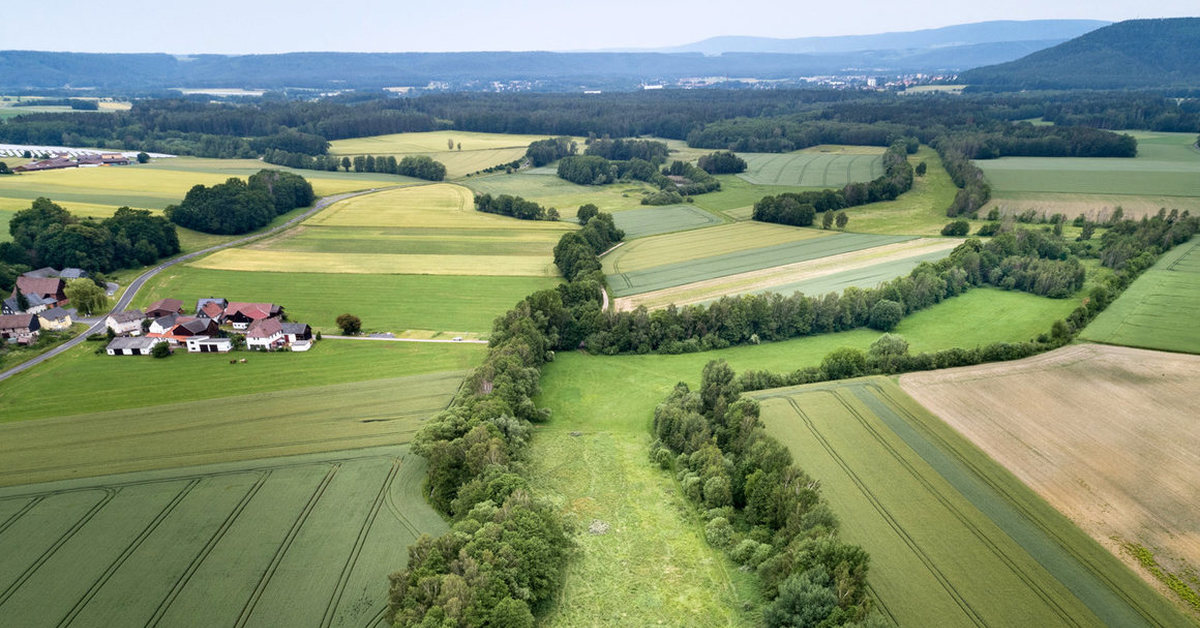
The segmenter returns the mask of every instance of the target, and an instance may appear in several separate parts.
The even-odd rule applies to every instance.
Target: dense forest
[[[296,208],[311,205],[315,199],[311,184],[298,175],[275,170],[261,170],[244,181],[239,178],[230,178],[224,183],[211,186],[197,185],[190,190],[180,204],[167,207],[163,212],[170,221],[184,227],[207,233],[228,235],[247,233],[265,226],[277,216]]]
[[[46,198],[37,198],[29,208],[15,212],[8,225],[13,242],[0,243],[0,266],[9,266],[8,271],[0,270],[0,288],[12,288],[7,276],[16,270],[44,266],[81,268],[96,273],[107,273],[118,269],[149,265],[162,258],[177,254],[180,248],[175,226],[160,216],[153,216],[149,211],[121,207],[110,217],[99,220],[78,217]]]

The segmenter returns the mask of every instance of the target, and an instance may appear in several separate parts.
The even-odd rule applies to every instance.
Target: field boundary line
[[[322,628],[329,628],[332,624],[345,589],[380,510],[386,502],[386,496],[399,472],[401,465],[401,459],[393,459],[391,467],[381,486],[361,527],[352,550],[343,567],[321,622]]]
[[[190,480],[168,503],[158,514],[120,554],[98,578],[59,623],[59,628],[64,628],[72,623],[111,578],[189,494],[201,482],[201,478],[197,477]]]
[[[1148,614],[1138,602],[1127,595],[1125,591],[1115,583],[1089,559],[1076,552],[1063,538],[1007,490],[994,481],[947,440],[936,433],[895,401],[889,393],[877,384],[870,384],[879,388],[879,392],[888,404],[898,409],[902,415],[910,419],[909,423],[928,438],[932,443],[970,471],[975,477],[1002,497],[1005,502],[1020,514],[1035,528],[1040,531],[1065,553],[1075,559],[1084,569],[1104,585],[1111,593],[1124,602],[1149,624],[1159,626],[1164,626]],[[1067,518],[1052,506],[1046,505],[1053,511]],[[1077,528],[1074,523],[1067,519],[1069,523]],[[1096,542],[1085,535],[1089,541]],[[1051,574],[1058,581],[1057,575]],[[1100,548],[1107,553],[1108,549]]]
[[[908,533],[889,510],[843,458],[836,451],[791,395],[784,398],[826,452],[851,480],[885,522],[908,547],[949,595],[954,602],[976,626],[989,626],[987,622],[965,599],[914,539]]]
[[[172,604],[230,528],[272,474],[272,470],[269,469],[260,473],[259,478],[254,482],[225,519],[189,564],[147,622],[145,626],[150,627],[156,626],[160,623]]]
[[[7,518],[4,522],[0,523],[0,534],[3,534],[8,528],[19,520],[45,498],[45,495],[34,495],[31,500],[29,495],[13,497],[16,499],[30,499],[27,503]]]
[[[109,504],[119,491],[107,488],[103,490],[105,495],[85,513],[28,567],[7,587],[0,594],[0,606],[6,603],[43,564],[47,561],[97,514]]]
[[[343,464],[339,461],[330,465],[330,469],[316,488],[303,508],[294,521],[286,536],[281,542],[270,562],[264,571],[250,597],[245,604],[234,626],[240,628],[246,625],[275,572],[298,535],[301,529]]]
[[[913,464],[903,458],[893,445],[887,442],[862,414],[847,401],[840,390],[828,390],[837,400],[889,454],[896,461],[974,536],[1038,597],[1042,599],[1065,623],[1076,626],[1080,625],[1056,600],[1036,582],[1007,555],[974,523],[923,475],[919,473]],[[858,397],[858,391],[869,387],[863,384],[853,385],[851,393]],[[1004,532],[993,520],[993,524],[1000,532]],[[991,521],[990,517],[980,512],[987,520]],[[936,469],[930,467],[933,472],[940,476]],[[924,461],[918,452],[912,452]],[[967,504],[972,503],[963,496]]]

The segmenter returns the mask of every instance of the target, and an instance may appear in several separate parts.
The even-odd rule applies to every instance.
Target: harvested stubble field
[[[1180,625],[1183,617],[1125,567],[1014,478],[905,395],[890,380],[875,378],[751,393],[763,402],[763,419],[769,431],[786,443],[806,471],[821,481],[825,495],[843,523],[844,537],[863,546],[872,556],[870,588],[883,613],[899,625],[1029,625],[1033,626],[1148,625]]]
[[[826,257],[696,282],[680,286],[618,298],[613,304],[620,312],[644,305],[652,310],[673,304],[680,305],[710,301],[725,296],[752,293],[775,292],[790,294],[798,290],[809,295],[840,291],[851,286],[866,288],[909,272],[921,262],[939,259],[959,244],[960,240],[940,239],[919,239],[832,255]]]
[[[701,369],[709,360],[724,359],[736,370],[761,369],[782,372],[819,364],[827,352],[846,346],[864,349],[880,335],[876,331],[862,330],[694,354],[660,355],[591,356],[580,352],[562,352],[544,368],[538,405],[553,410],[551,421],[538,426],[533,442],[534,486],[577,525],[578,556],[569,565],[564,590],[546,619],[547,625],[754,625],[761,620],[758,597],[748,575],[703,541],[703,522],[685,500],[671,475],[657,470],[648,462],[652,411],[679,380],[698,385]],[[913,351],[930,351],[989,342],[1026,340],[1075,306],[1070,300],[1056,301],[1019,293],[977,289],[906,318],[896,331],[910,341]],[[611,525],[606,534],[591,534],[586,531],[595,519]],[[939,618],[933,617],[919,625],[933,625]]]
[[[148,407],[162,404],[206,400],[270,392],[297,391],[303,388],[450,371],[463,371],[477,365],[484,353],[483,345],[360,341],[325,339],[306,352],[211,354],[178,354],[163,360],[140,356],[111,356],[92,353],[98,343],[87,343],[5,381],[0,396],[0,424],[55,417]],[[245,358],[247,363],[229,364],[231,358]]]
[[[1083,344],[1015,362],[905,375],[899,381],[907,392],[1019,478],[1099,542],[1153,582],[1154,577],[1137,567],[1138,561],[1121,550],[1122,543],[1133,543],[1149,549],[1162,569],[1185,579],[1200,566],[1200,525],[1196,517],[1196,478],[1200,476],[1200,433],[1196,423],[1196,409],[1200,404],[1200,357],[1117,347]]]
[[[336,317],[344,313],[359,315],[365,332],[418,330],[489,333],[493,319],[528,294],[557,285],[560,279],[544,277],[302,273],[274,273],[216,270],[176,266],[152,279],[133,304],[140,307],[166,297],[181,299],[190,306],[199,298],[221,296],[230,300],[267,301],[283,305],[292,320],[308,323],[315,329],[331,334],[337,330]]]
[[[822,188],[840,188],[849,183],[868,181],[882,175],[882,155],[885,149],[877,147],[820,145],[788,153],[738,153],[747,163],[747,171],[736,176],[755,185],[781,185]]]
[[[28,627],[66,625],[311,625],[359,627],[379,624],[385,610],[387,574],[407,563],[406,547],[422,533],[444,533],[445,523],[425,502],[420,490],[425,464],[405,447],[389,447],[68,481],[0,490],[0,620],[3,624]]]
[[[620,297],[681,286],[701,281],[741,274],[901,242],[909,238],[902,236],[839,233],[752,222],[738,223],[641,239],[625,245],[605,257],[603,265],[614,296]]]
[[[1164,255],[1142,275],[1112,304],[1084,329],[1081,335],[1085,339],[1104,343],[1200,354],[1200,327],[1194,324],[1196,314],[1200,309],[1200,238],[1194,238],[1189,242],[1178,246]]]
[[[490,167],[511,162],[523,158],[529,144],[551,136],[484,133],[457,131],[435,131],[394,134],[332,141],[329,154],[352,156],[358,155],[391,156],[401,159],[406,156],[426,155],[446,165],[448,178],[457,178]],[[448,150],[448,140],[455,140],[455,150]]]
[[[394,444],[408,442],[424,419],[445,408],[461,383],[464,371],[444,372],[268,392],[0,424],[0,438],[5,444],[5,466],[0,471],[0,486],[24,484],[105,474],[159,469]]]
[[[1128,132],[1138,139],[1138,155],[1134,158],[1005,158],[975,162],[985,173],[994,190],[994,200],[984,209],[999,208],[1006,213],[1019,213],[1031,209],[1044,213],[1062,213],[1072,218],[1082,213],[1094,219],[1106,217],[1119,205],[1127,215],[1137,216],[1156,212],[1163,207],[1195,210],[1200,204],[1200,151],[1195,148],[1196,135],[1186,133]]]

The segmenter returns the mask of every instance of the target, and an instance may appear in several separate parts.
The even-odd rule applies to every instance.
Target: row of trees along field
[[[562,516],[531,492],[526,472],[532,423],[546,420],[549,410],[536,408],[541,366],[552,359],[571,321],[593,318],[600,315],[602,273],[597,259],[591,272],[576,272],[572,280],[529,296],[495,321],[484,363],[467,377],[462,390],[449,408],[431,419],[414,438],[413,449],[428,460],[426,487],[431,504],[451,519],[451,531],[437,539],[424,534],[410,549],[407,568],[391,576],[387,620],[397,626],[494,626],[533,627],[535,613],[543,611],[560,588],[571,545]],[[584,228],[564,235],[556,251],[584,241],[607,247],[609,238],[621,239],[608,215],[595,212],[593,207],[579,212]],[[586,244],[592,259],[598,252]]]
[[[298,169],[319,170],[332,172],[341,169],[348,172],[353,168],[354,172],[380,173],[407,176],[433,181],[443,181],[446,175],[446,166],[428,156],[420,155],[405,156],[399,160],[393,155],[380,156],[364,155],[353,156],[313,155],[270,148],[263,152],[263,162]]]
[[[685,495],[703,509],[707,542],[728,552],[732,559],[755,574],[766,605],[763,618],[767,627],[884,625],[880,616],[868,619],[871,606],[867,593],[869,556],[862,548],[838,539],[839,522],[821,494],[819,484],[794,464],[788,448],[765,432],[757,401],[742,397],[733,370],[723,361],[712,361],[703,368],[699,392],[680,382],[654,412],[653,430],[656,438],[652,457],[662,469],[675,469]]]
[[[42,266],[82,268],[93,273],[105,273],[119,269],[149,265],[161,258],[177,254],[180,248],[175,226],[160,216],[153,216],[149,211],[121,207],[112,216],[101,220],[74,216],[64,208],[43,197],[35,200],[29,208],[16,212],[8,223],[12,241],[0,243],[0,266],[7,266],[9,270],[0,269],[0,288],[11,290],[10,274]]]
[[[277,216],[296,208],[309,206],[316,200],[311,184],[299,175],[275,170],[264,169],[244,180],[232,177],[224,183],[211,186],[197,185],[190,189],[180,204],[168,206],[163,212],[169,220],[181,226],[206,233],[229,235],[247,233],[265,226]]]
[[[556,208],[546,208],[533,201],[527,200],[521,197],[503,194],[494,197],[489,193],[474,196],[474,203],[477,211],[502,215],[524,220],[538,220],[557,221],[560,216]]]
[[[906,158],[912,143],[899,141],[889,146],[882,159],[884,174],[869,182],[850,182],[839,191],[829,190],[789,193],[764,197],[754,204],[752,220],[798,226],[812,226],[816,213],[824,213],[864,204],[892,200],[911,189],[914,179],[914,169]]]

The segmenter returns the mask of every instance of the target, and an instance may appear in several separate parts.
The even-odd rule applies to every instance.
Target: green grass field
[[[1010,205],[1021,211],[1027,208],[1040,208],[1049,213],[1060,211],[1070,216],[1089,212],[1079,201],[1105,202],[1104,210],[1126,204],[1153,212],[1159,207],[1174,208],[1176,204],[1158,204],[1173,197],[1200,197],[1200,151],[1194,147],[1196,135],[1187,133],[1129,132],[1138,139],[1138,156],[1132,159],[1112,158],[1042,158],[1020,157],[976,161],[994,188],[995,206]],[[1189,207],[1195,207],[1195,202],[1181,201]]]
[[[426,155],[446,165],[448,178],[454,179],[493,166],[521,159],[530,143],[551,136],[535,135],[517,135],[452,131],[435,131],[429,132],[405,133],[340,140],[331,143],[330,155],[393,155],[399,159],[409,155]],[[455,144],[453,151],[448,149],[448,140],[453,140]]]
[[[692,205],[674,205],[670,206],[649,207],[621,212],[614,214],[614,221],[617,227],[624,231],[626,241],[647,236],[712,226],[721,224],[724,220]]]
[[[168,397],[148,400],[162,405],[95,412],[35,420],[0,423],[0,436],[6,444],[5,467],[0,470],[0,486],[165,468],[406,443],[424,419],[445,408],[461,383],[464,370],[434,373],[177,402]],[[251,356],[246,364],[230,365],[216,356],[211,367],[237,371],[257,361]],[[171,386],[181,374],[164,365],[160,378]],[[125,365],[111,364],[109,369],[120,372]],[[121,401],[113,396],[102,400],[111,404]],[[47,410],[71,413],[74,407]]]
[[[548,207],[555,207],[563,217],[574,217],[579,207],[585,204],[595,204],[601,211],[611,213],[646,208],[639,203],[645,192],[652,192],[658,189],[641,182],[620,183],[600,186],[583,186],[559,178],[553,173],[541,174],[533,172],[521,172],[512,174],[493,174],[461,180],[461,184],[478,194],[490,193],[494,196],[504,194],[522,197]]]
[[[192,306],[199,297],[222,296],[230,300],[267,301],[283,305],[293,320],[309,323],[314,329],[329,332],[336,330],[336,316],[349,312],[361,317],[366,332],[414,329],[450,332],[489,332],[494,319],[530,293],[555,286],[559,280],[545,277],[503,277],[424,275],[387,275],[308,273],[273,273],[200,269],[186,266],[171,268],[152,279],[135,300],[134,306],[143,306],[162,298],[178,298]]]
[[[833,233],[758,223],[739,223],[731,225],[650,238],[625,245],[604,258],[604,268],[613,294],[618,297],[689,284],[694,282],[865,249],[903,241],[903,236]]]
[[[875,378],[752,393],[763,402],[763,419],[769,431],[786,443],[805,470],[820,480],[826,497],[843,522],[843,537],[862,546],[872,555],[870,589],[882,612],[898,625],[1184,625],[1185,618],[1120,562],[993,461],[922,408],[888,379]]]
[[[849,183],[868,181],[882,175],[882,148],[821,145],[788,153],[742,153],[738,155],[747,162],[747,171],[737,176],[755,185],[781,185],[826,188],[840,188]]]
[[[25,626],[82,625],[313,625],[358,627],[378,625],[385,611],[387,574],[407,564],[407,547],[422,533],[442,534],[447,527],[420,494],[425,463],[402,447],[389,447],[78,480],[0,490],[0,614],[5,624]]]
[[[164,360],[138,356],[94,355],[95,343],[87,343],[5,381],[0,399],[0,416],[3,423],[100,412],[280,391],[295,391],[310,387],[469,369],[483,359],[484,345],[460,345],[326,339],[305,353],[241,353],[226,355],[177,354]],[[228,357],[247,358],[245,364],[229,364]]]
[[[946,210],[954,199],[958,190],[946,172],[936,151],[926,146],[921,146],[917,153],[909,156],[909,162],[915,166],[922,161],[928,163],[926,176],[915,178],[913,188],[895,200],[864,205],[845,210],[849,220],[847,230],[857,232],[887,234],[938,235],[945,224],[951,220],[946,215]],[[972,232],[977,228],[976,223],[972,223]]]
[[[605,357],[563,351],[544,368],[539,406],[552,409],[552,420],[536,429],[532,455],[536,489],[550,498],[568,518],[585,528],[596,518],[613,526],[606,535],[578,534],[579,553],[570,565],[563,593],[547,619],[547,625],[613,624],[634,625],[756,625],[761,617],[752,583],[722,554],[704,544],[702,526],[670,476],[649,466],[649,428],[654,408],[679,380],[698,385],[701,369],[711,359],[726,359],[735,370],[762,369],[780,372],[816,365],[829,352],[844,345],[864,349],[879,336],[878,332],[863,330],[686,355],[632,355]],[[913,351],[928,351],[1005,340],[1026,340],[1075,306],[1071,300],[1055,301],[1020,293],[977,289],[905,319],[896,331],[909,340]]]
[[[1083,330],[1081,338],[1103,343],[1200,354],[1200,330],[1194,323],[1196,312],[1200,311],[1200,238],[1193,238],[1190,242],[1179,245],[1162,257],[1142,275],[1113,303]]]

